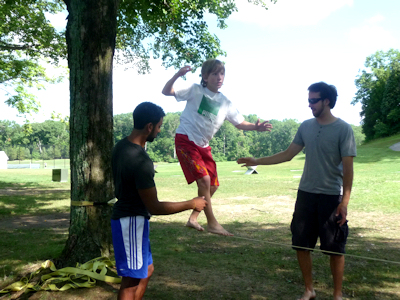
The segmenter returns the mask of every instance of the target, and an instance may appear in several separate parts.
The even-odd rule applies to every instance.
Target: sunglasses
[[[322,98],[310,98],[312,99],[308,99],[308,102],[311,104],[315,104],[320,101],[324,99]]]

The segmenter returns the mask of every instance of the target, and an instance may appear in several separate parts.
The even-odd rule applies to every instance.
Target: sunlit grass
[[[298,186],[304,163],[304,155],[300,154],[290,162],[272,166],[258,166],[258,174],[244,175],[245,169],[233,162],[218,162],[220,186],[212,200],[215,216],[226,229],[234,233],[235,237],[222,237],[189,229],[184,226],[191,212],[187,212],[166,216],[154,216],[151,220],[151,237],[155,271],[145,297],[152,299],[294,299],[302,293],[303,285],[295,254],[291,247],[290,224]],[[353,190],[348,210],[350,233],[348,241],[344,286],[345,295],[349,298],[367,300],[400,298],[400,263],[399,259],[400,243],[400,205],[398,198],[400,187],[400,152],[390,151],[389,146],[400,141],[400,135],[366,144],[358,149],[358,156],[354,161],[355,174]],[[49,170],[0,170],[0,220],[23,215],[43,215],[43,222],[47,213],[69,211],[69,183],[52,182]],[[0,248],[0,282],[13,278],[29,266],[56,257],[61,252],[68,235],[68,231],[23,228],[19,229],[2,230]],[[159,199],[165,201],[182,201],[197,196],[196,184],[187,185],[180,167],[177,163],[157,163],[156,183]],[[319,299],[331,299],[332,281],[327,257],[316,250],[313,254],[315,286]],[[206,217],[201,213],[198,221],[206,227]]]

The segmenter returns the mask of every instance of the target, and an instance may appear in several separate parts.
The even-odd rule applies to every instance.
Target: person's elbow
[[[282,162],[288,162],[292,160],[294,156],[290,155],[288,155],[288,154],[284,152],[282,158]]]
[[[175,94],[174,90],[163,89],[162,92],[163,95],[168,96],[175,96]]]
[[[289,162],[294,158],[291,156],[285,156],[284,159],[283,163],[284,162]]]
[[[282,152],[282,156],[283,162],[288,162],[292,160],[298,153],[294,152],[296,151],[291,151],[291,149],[288,149]]]

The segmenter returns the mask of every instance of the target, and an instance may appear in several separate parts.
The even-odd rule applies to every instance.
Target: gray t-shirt
[[[356,157],[356,146],[353,131],[350,125],[340,119],[328,125],[320,125],[315,118],[304,121],[300,126],[292,143],[305,146],[306,158],[303,172],[299,187],[300,190],[312,193],[334,195],[339,195],[343,184],[343,174],[342,157],[351,156]]]

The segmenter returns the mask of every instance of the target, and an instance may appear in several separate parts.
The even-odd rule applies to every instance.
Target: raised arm
[[[173,86],[175,82],[179,77],[183,76],[188,72],[192,70],[192,69],[190,66],[186,65],[179,70],[165,85],[161,93],[167,96],[175,96],[175,92],[173,88]]]
[[[338,222],[341,227],[344,224],[347,219],[347,207],[349,203],[352,186],[354,173],[353,168],[353,157],[349,156],[350,157],[344,157],[342,158],[343,170],[343,196],[342,201],[339,205],[337,209],[336,216],[341,215],[342,218]]]
[[[265,121],[261,123],[260,122],[259,118],[255,124],[250,122],[244,121],[242,123],[235,126],[237,129],[251,131],[255,130],[256,131],[272,131],[270,130],[274,127],[268,122],[270,121]]]
[[[239,158],[237,161],[238,164],[243,164],[242,166],[268,165],[277,164],[284,162],[289,161],[300,152],[303,148],[303,146],[296,144],[292,142],[288,148],[284,151],[283,151],[271,156],[259,158],[257,159],[250,157],[243,158]]]
[[[186,210],[190,210],[194,209],[199,212],[202,211],[207,204],[207,201],[202,197],[197,197],[187,201],[177,202],[161,202],[158,200],[156,186],[148,189],[139,189],[138,192],[144,204],[148,210],[152,215],[167,215],[177,213]]]

